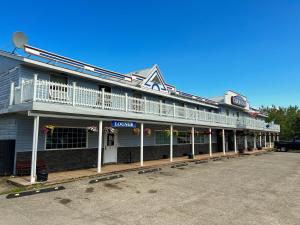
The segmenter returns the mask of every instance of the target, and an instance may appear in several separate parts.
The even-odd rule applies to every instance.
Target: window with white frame
[[[190,133],[186,131],[180,131],[179,133],[178,131],[177,142],[179,144],[186,144],[190,143]]]
[[[170,137],[166,131],[164,131],[156,130],[155,133],[155,144],[160,145],[166,144],[170,144]]]
[[[195,143],[202,144],[204,143],[204,135],[203,134],[199,134],[194,136],[195,140],[194,138],[195,142]]]
[[[83,148],[87,148],[87,143],[88,139],[87,130],[86,128],[80,128],[60,127],[55,127],[53,131],[53,133],[49,132],[46,135],[46,144],[45,148],[48,149],[70,149]]]

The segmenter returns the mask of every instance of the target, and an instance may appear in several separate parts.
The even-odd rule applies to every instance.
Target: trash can
[[[48,172],[45,170],[40,170],[42,171],[38,171],[37,176],[37,182],[44,182],[48,180]]]

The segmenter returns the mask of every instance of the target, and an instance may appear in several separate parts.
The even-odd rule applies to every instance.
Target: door
[[[105,133],[104,140],[104,156],[103,163],[116,163],[117,161],[117,134],[115,133]]]
[[[13,174],[14,163],[15,147],[15,140],[0,140],[0,176],[8,176]]]

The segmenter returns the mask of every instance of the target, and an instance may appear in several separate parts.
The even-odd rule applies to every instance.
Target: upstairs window
[[[50,81],[53,82],[67,85],[68,83],[68,78],[66,76],[62,75],[50,75]]]

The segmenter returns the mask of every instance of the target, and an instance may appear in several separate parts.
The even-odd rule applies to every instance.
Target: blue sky
[[[125,73],[158,64],[167,82],[176,85],[178,89],[205,97],[222,95],[225,91],[231,89],[246,95],[254,106],[275,104],[279,106],[300,105],[300,1],[258,1],[254,0],[226,1],[191,1],[187,0],[183,1],[99,1],[33,1],[5,1],[1,2],[0,27],[0,49],[12,50],[11,36],[14,31],[24,31],[29,38],[29,44],[34,46],[116,71]]]

